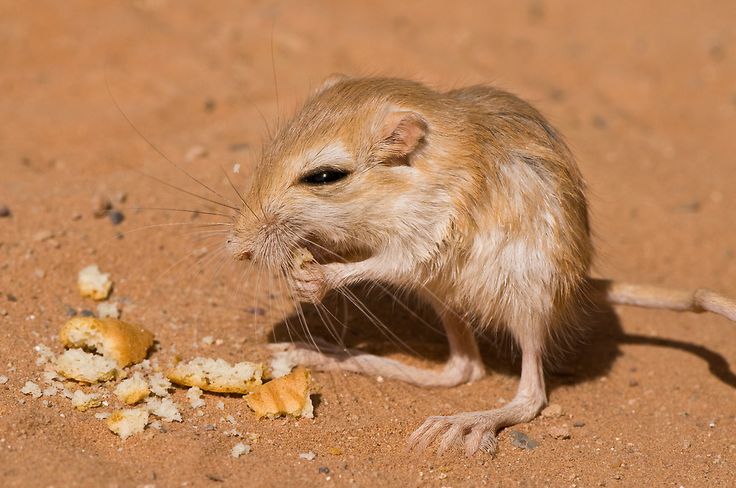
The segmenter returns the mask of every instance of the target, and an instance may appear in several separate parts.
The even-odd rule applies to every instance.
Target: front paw
[[[313,261],[296,262],[292,270],[289,279],[290,290],[293,298],[301,302],[319,303],[329,290],[323,266]]]

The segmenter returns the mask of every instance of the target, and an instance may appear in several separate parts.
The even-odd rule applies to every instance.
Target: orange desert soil
[[[144,324],[159,341],[151,356],[164,366],[177,355],[220,357],[230,361],[267,359],[266,344],[275,337],[305,336],[284,287],[274,277],[231,260],[222,250],[222,237],[199,225],[222,218],[146,207],[219,211],[216,206],[172,189],[173,185],[205,194],[205,190],[160,157],[125,121],[107,88],[139,130],[165,154],[229,200],[237,200],[220,168],[244,188],[270,126],[287,117],[320,81],[333,72],[410,77],[441,88],[492,82],[534,102],[567,137],[588,182],[597,249],[596,275],[683,288],[705,286],[736,297],[736,3],[729,1],[580,2],[541,0],[512,2],[180,1],[1,1],[0,11],[0,202],[11,214],[0,218],[0,374],[9,380],[0,386],[0,486],[56,486],[156,487],[263,486],[736,486],[736,326],[719,317],[620,308],[590,318],[590,334],[572,353],[548,367],[548,397],[563,413],[501,431],[497,456],[405,452],[405,438],[429,415],[492,408],[513,397],[520,369],[516,358],[501,339],[483,337],[490,376],[476,383],[445,390],[428,390],[351,374],[314,373],[320,387],[313,420],[257,420],[241,397],[206,394],[201,416],[191,409],[182,388],[173,393],[185,420],[121,440],[93,415],[113,406],[78,412],[61,395],[33,398],[19,392],[28,379],[43,385],[33,346],[43,343],[60,353],[57,332],[70,314],[96,308],[76,291],[77,271],[95,262],[116,281],[110,301],[121,303],[124,319]],[[387,296],[363,295],[372,310],[400,339],[388,338],[355,308],[332,296],[327,303],[348,326],[344,342],[419,365],[438,367],[447,351],[441,336]],[[108,195],[116,209],[103,218],[93,217],[93,196]],[[524,433],[539,444],[534,450],[514,447],[512,431]],[[306,310],[311,332],[329,339],[316,313]],[[237,459],[230,451],[240,441],[252,447]],[[418,307],[416,312],[434,327],[437,320]],[[225,436],[234,427],[246,437]],[[313,451],[313,461],[298,456]]]

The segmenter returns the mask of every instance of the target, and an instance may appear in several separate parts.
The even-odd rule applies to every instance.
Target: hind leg
[[[276,353],[278,355],[285,355],[286,359],[294,363],[310,366],[323,370],[341,370],[399,380],[420,386],[433,387],[448,387],[480,379],[485,375],[485,370],[473,331],[457,314],[433,301],[433,306],[441,318],[449,342],[449,357],[442,370],[438,371],[412,367],[395,360],[323,343],[318,345],[319,351],[306,344],[286,344],[287,351]]]
[[[501,408],[493,410],[463,413],[447,416],[431,416],[408,439],[409,447],[424,450],[437,439],[439,439],[438,453],[444,452],[455,444],[462,444],[468,457],[479,450],[494,454],[497,448],[496,433],[504,427],[533,420],[546,403],[546,397],[543,373],[542,346],[539,334],[534,333],[535,328],[529,328],[516,336],[522,351],[522,363],[521,376],[517,392],[513,400]]]

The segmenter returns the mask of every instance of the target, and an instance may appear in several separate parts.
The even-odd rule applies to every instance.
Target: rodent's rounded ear
[[[339,83],[350,78],[346,75],[341,73],[333,73],[325,79],[322,82],[319,87],[315,90],[315,94],[319,94],[325,91]]]
[[[424,118],[418,112],[398,110],[389,112],[382,121],[379,130],[379,144],[381,152],[388,153],[389,156],[407,156],[416,150],[423,141],[426,135],[428,127]]]

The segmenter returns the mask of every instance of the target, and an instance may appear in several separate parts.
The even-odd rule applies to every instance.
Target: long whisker
[[[227,199],[204,183],[196,178],[169,158],[147,137],[136,127],[126,113],[121,107],[112,92],[107,77],[105,77],[107,91],[117,109],[134,131],[153,149],[165,160],[192,180],[212,193],[227,201]]]
[[[245,207],[251,212],[258,222],[260,222],[260,219],[252,209],[246,202],[243,196],[236,187],[225,170],[221,166],[220,169],[230,185]]]

